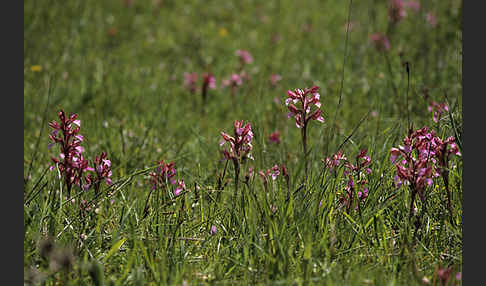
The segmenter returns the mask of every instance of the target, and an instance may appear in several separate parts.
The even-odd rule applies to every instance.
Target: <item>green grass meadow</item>
[[[348,1],[289,0],[273,1],[130,0],[74,1],[24,1],[24,285],[461,285],[463,236],[462,231],[462,157],[452,155],[447,170],[453,216],[449,212],[446,185],[440,176],[425,188],[426,200],[414,201],[415,217],[409,218],[412,187],[395,183],[396,168],[390,159],[390,149],[402,145],[410,123],[414,131],[426,126],[442,139],[453,136],[462,153],[462,0],[420,1],[419,10],[405,4],[406,17],[393,24],[388,16],[390,1],[378,0]],[[85,156],[91,163],[103,150],[111,162],[112,185],[102,183],[100,193],[74,186],[69,195],[58,170],[48,170],[59,153],[59,146],[48,147],[52,130],[48,123],[58,119],[59,110],[79,115]],[[347,183],[343,167],[332,173],[322,161],[341,150],[351,162],[364,148],[371,159],[367,199],[347,212],[341,201]],[[307,130],[308,172],[305,176],[301,134],[293,118],[287,118],[287,90],[318,86],[324,123],[310,120]],[[253,134],[253,159],[241,162],[238,189],[235,193],[234,163],[224,160],[219,144],[222,131],[233,135],[234,120],[250,121]],[[160,161],[175,162],[176,178],[185,180],[185,191],[175,197],[173,185],[151,192],[150,175]],[[283,174],[265,184],[258,172],[277,165],[288,168],[288,183]],[[216,79],[216,89],[209,89],[205,103],[200,95],[201,75],[210,71]],[[241,70],[250,78],[234,89],[222,87],[222,81]],[[390,50],[379,51],[369,39],[374,32],[388,35]],[[446,103],[448,108],[435,123],[428,107],[433,102]],[[184,85],[184,73],[199,73],[196,94]],[[248,50],[254,60],[242,67],[236,50]],[[270,142],[269,135],[279,130],[280,143]],[[281,75],[281,80],[272,86],[271,74]]]

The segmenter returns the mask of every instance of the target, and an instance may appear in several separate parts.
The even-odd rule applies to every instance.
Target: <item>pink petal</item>
[[[101,160],[104,162],[106,166],[110,167],[111,165],[111,161],[107,159],[106,159]]]
[[[293,91],[289,90],[287,92],[288,96],[292,98],[296,98],[297,96]]]

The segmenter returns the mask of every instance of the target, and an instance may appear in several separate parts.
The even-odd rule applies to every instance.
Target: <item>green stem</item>
[[[452,225],[454,224],[453,219],[453,211],[451,201],[451,195],[449,187],[448,176],[448,172],[449,171],[445,170],[442,172],[442,176],[446,190],[447,194],[448,208],[450,215],[450,221]]]
[[[305,122],[304,125],[302,129],[301,130],[302,141],[303,149],[304,164],[305,176],[305,180],[307,180],[308,173],[307,150],[307,142],[306,129],[307,125]]]

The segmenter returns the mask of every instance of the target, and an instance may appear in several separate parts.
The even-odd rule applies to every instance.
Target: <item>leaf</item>
[[[107,254],[104,258],[104,262],[106,262],[114,253],[118,251],[125,242],[127,239],[125,238],[123,238],[121,239],[113,245]]]
[[[304,260],[309,260],[311,258],[312,242],[312,238],[310,233],[309,232],[306,236],[306,240],[304,246]]]

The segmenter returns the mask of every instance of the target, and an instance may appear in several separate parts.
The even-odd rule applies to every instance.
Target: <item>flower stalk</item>
[[[305,172],[305,177],[307,180],[308,170],[308,159],[307,136],[307,129],[308,123],[312,120],[316,120],[323,123],[324,119],[321,114],[322,113],[320,109],[321,105],[320,100],[320,95],[318,92],[319,86],[315,86],[311,88],[289,90],[287,92],[288,98],[284,101],[289,110],[287,117],[294,117],[297,128],[301,129],[301,134],[303,153],[303,158],[305,166],[304,168]]]

